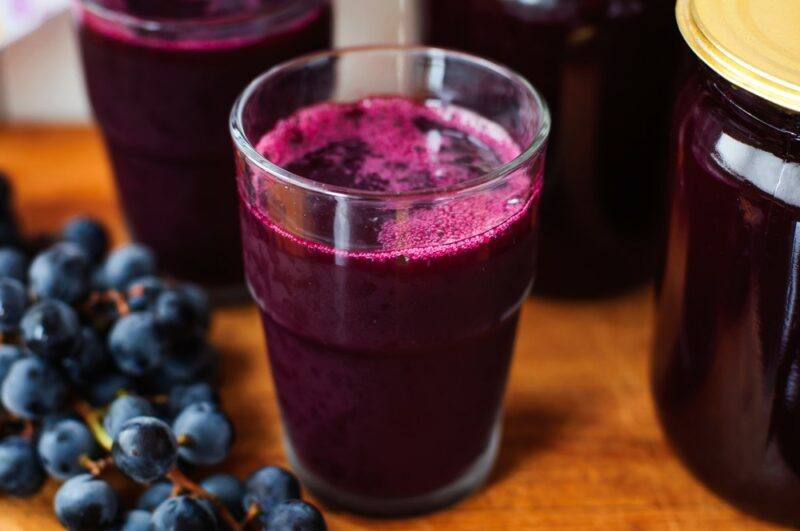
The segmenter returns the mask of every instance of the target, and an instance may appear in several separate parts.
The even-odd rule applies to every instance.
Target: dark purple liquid
[[[666,267],[660,289],[658,321],[653,372],[655,397],[666,435],[692,471],[713,490],[750,512],[795,525],[800,524],[800,275],[800,119],[749,95],[711,73],[703,72],[687,86],[678,109],[670,227]]]
[[[235,98],[254,77],[279,62],[330,45],[330,8],[323,4],[272,31],[267,27],[257,38],[217,40],[181,40],[177,35],[153,41],[85,12],[79,32],[88,89],[94,111],[104,133],[118,187],[119,196],[134,238],[154,248],[165,272],[212,287],[235,286],[243,281],[233,154],[228,128],[228,117]],[[158,9],[178,5],[197,6],[200,2],[141,2],[135,14],[155,16]],[[200,16],[185,21],[209,22]],[[163,16],[181,15],[167,10]]]
[[[372,498],[402,498],[432,493],[459,478],[487,449],[498,417],[514,341],[519,307],[531,284],[534,258],[535,222],[540,179],[530,200],[501,202],[491,193],[451,209],[417,208],[408,219],[386,219],[378,233],[381,249],[366,251],[341,251],[291,235],[249,204],[244,190],[242,216],[247,278],[262,309],[273,372],[289,443],[303,466],[338,490]],[[272,161],[323,183],[382,191],[426,190],[465,182],[516,156],[520,150],[500,127],[461,111],[435,111],[404,99],[371,99],[352,104],[324,104],[307,109],[277,125],[257,146]],[[330,223],[332,213],[309,205],[305,220],[309,225]],[[530,197],[530,179],[510,177],[507,187]]]
[[[553,116],[553,132],[542,203],[540,248],[535,290],[544,294],[574,296],[612,293],[649,279],[653,272],[655,244],[662,231],[668,133],[680,40],[675,25],[674,0],[557,0],[545,2],[524,2],[520,0],[427,0],[431,43],[464,50],[507,64],[528,78],[544,95]]]

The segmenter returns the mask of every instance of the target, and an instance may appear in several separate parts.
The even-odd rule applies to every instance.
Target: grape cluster
[[[148,248],[132,243],[108,253],[109,239],[105,227],[86,216],[69,221],[58,236],[26,242],[20,237],[10,203],[10,187],[0,175],[0,493],[24,498],[38,492],[48,476],[63,482],[53,501],[58,520],[68,529],[133,531],[236,530],[260,526],[268,530],[325,531],[324,517],[313,506],[300,500],[300,487],[295,477],[278,467],[263,467],[243,482],[230,475],[217,473],[195,484],[184,472],[224,462],[234,441],[234,427],[222,408],[217,390],[219,355],[206,339],[212,315],[206,294],[196,286],[174,283],[157,276],[156,258]],[[103,476],[113,467],[144,488],[135,509],[126,511],[117,493]]]

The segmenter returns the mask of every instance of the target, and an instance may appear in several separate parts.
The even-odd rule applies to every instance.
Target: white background
[[[82,74],[70,14],[64,13],[46,23],[34,33],[12,44],[7,49],[0,51],[0,122],[18,122],[85,123],[91,119],[83,88]],[[416,42],[418,35],[417,15],[415,8],[416,0],[336,0],[336,42],[338,46],[380,42]]]

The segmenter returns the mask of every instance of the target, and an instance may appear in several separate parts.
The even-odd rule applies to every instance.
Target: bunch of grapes
[[[206,339],[211,317],[210,304],[204,292],[194,285],[173,283],[157,276],[156,260],[149,248],[129,243],[108,254],[109,238],[103,225],[87,217],[70,220],[58,236],[25,243],[18,233],[7,181],[0,176],[0,423],[0,493],[24,498],[38,492],[48,476],[63,482],[53,502],[58,519],[69,530],[165,531],[170,530],[236,530],[256,526],[271,530],[317,531],[327,529],[318,509],[300,500],[300,485],[295,477],[281,468],[268,466],[255,471],[244,483],[228,474],[216,474],[196,484],[183,471],[222,463],[227,457],[234,439],[233,423],[222,409],[216,387],[219,355]],[[125,512],[116,491],[103,477],[112,467],[144,488],[135,509]]]

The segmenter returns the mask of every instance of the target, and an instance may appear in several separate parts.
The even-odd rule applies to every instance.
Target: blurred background
[[[84,123],[92,120],[84,90],[82,73],[69,8],[69,0],[0,0],[0,123],[20,122],[29,123]],[[418,35],[416,0],[336,0],[336,42],[338,46],[382,42],[416,42]]]

